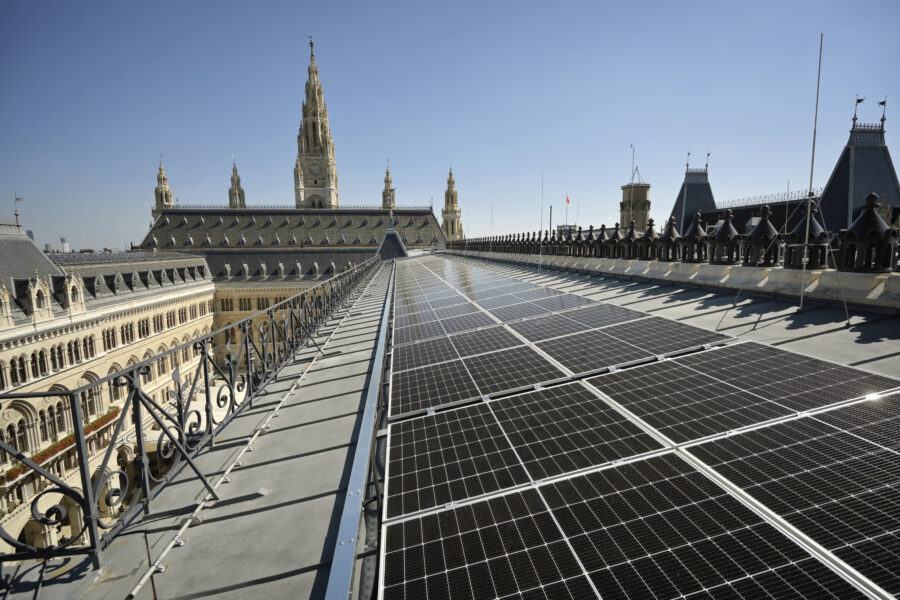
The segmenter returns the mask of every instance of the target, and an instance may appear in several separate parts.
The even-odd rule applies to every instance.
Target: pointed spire
[[[241,185],[240,177],[236,166],[236,162],[234,160],[231,178],[231,186],[228,192],[229,208],[246,208],[244,191]]]
[[[157,177],[157,186],[155,189],[155,204],[151,212],[154,219],[158,217],[164,209],[174,207],[174,195],[168,184],[168,179],[161,157]]]

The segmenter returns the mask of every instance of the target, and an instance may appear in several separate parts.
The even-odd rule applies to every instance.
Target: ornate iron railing
[[[0,449],[19,462],[0,481],[10,519],[29,506],[31,519],[48,532],[41,546],[21,540],[0,527],[0,537],[13,551],[0,554],[0,562],[88,554],[96,568],[100,565],[102,551],[128,523],[151,511],[152,501],[172,478],[186,467],[192,470],[214,498],[219,496],[194,461],[200,450],[213,447],[216,436],[234,417],[253,404],[253,400],[300,348],[312,343],[320,325],[345,301],[353,288],[382,262],[378,255],[308,289],[241,320],[74,390],[0,394],[0,407],[17,400],[60,398],[67,400],[74,432],[52,453],[43,452],[30,458],[0,437]],[[168,401],[159,402],[143,389],[160,360],[175,365],[170,374],[176,390],[170,391]],[[90,424],[84,423],[83,398],[101,398],[106,388],[120,400],[110,400],[110,412]],[[127,466],[119,464],[120,451],[125,447],[134,457]],[[49,530],[69,526],[68,538],[56,538]],[[188,352],[195,359],[177,364]]]

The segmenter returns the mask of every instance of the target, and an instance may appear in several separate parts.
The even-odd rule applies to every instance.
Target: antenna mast
[[[814,164],[816,143],[817,119],[820,89],[822,56],[823,40],[824,34],[820,32],[820,41],[817,82],[816,102],[815,106],[813,139],[812,148],[810,173],[806,211],[806,223],[802,259],[801,284],[800,304],[798,310],[802,310],[805,290],[805,275],[806,265],[808,261],[808,239],[810,226],[811,212],[811,206],[813,194],[813,182]],[[856,118],[856,109],[854,112],[854,127]]]

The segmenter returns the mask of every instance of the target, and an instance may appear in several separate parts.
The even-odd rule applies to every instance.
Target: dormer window
[[[35,304],[37,309],[43,309],[45,300],[43,291],[38,290],[35,295]]]

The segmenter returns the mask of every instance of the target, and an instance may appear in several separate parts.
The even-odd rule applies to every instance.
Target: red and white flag
[[[567,194],[566,199],[566,204],[568,205],[570,204],[570,200]]]

